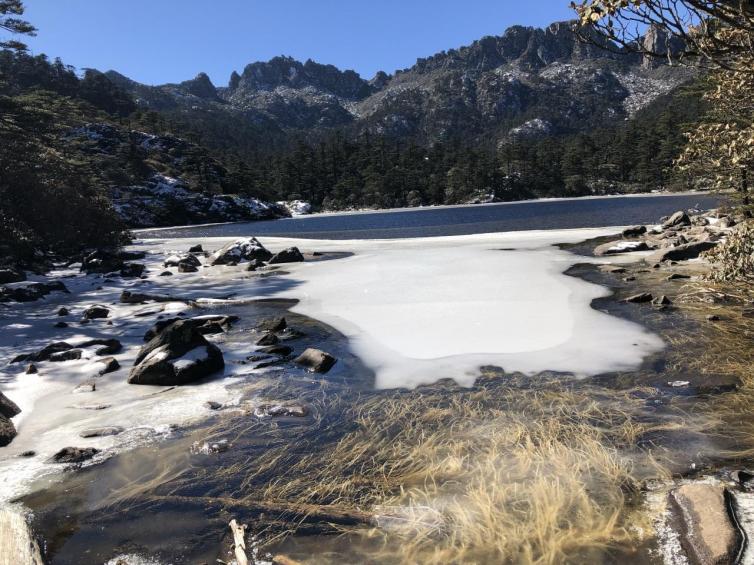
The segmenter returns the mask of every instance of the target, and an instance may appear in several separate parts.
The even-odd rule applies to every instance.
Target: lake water
[[[152,238],[238,236],[270,236],[321,239],[376,239],[409,238],[490,233],[530,230],[568,229],[655,223],[661,216],[670,214],[677,210],[692,208],[711,208],[718,205],[720,198],[716,196],[697,194],[649,195],[532,201],[466,206],[456,206],[335,214],[326,214],[268,221],[210,225],[154,230],[142,230],[136,233],[139,238]]]

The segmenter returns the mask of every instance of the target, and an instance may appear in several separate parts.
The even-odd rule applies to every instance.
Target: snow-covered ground
[[[207,399],[231,404],[238,401],[237,384],[249,370],[231,362],[251,353],[251,341],[244,348],[221,343],[226,362],[225,376],[161,393],[165,388],[130,385],[125,380],[152,317],[137,317],[150,307],[117,303],[122,289],[202,298],[205,305],[229,303],[223,298],[232,295],[232,300],[279,297],[300,300],[293,310],[329,324],[348,337],[354,352],[375,371],[379,388],[412,387],[450,377],[464,385],[472,384],[480,366],[491,364],[528,373],[550,370],[586,375],[637,368],[646,356],[664,347],[660,339],[637,325],[591,309],[590,301],[609,292],[604,288],[563,274],[570,265],[585,260],[554,247],[555,243],[574,242],[617,232],[618,228],[509,233],[402,240],[327,241],[259,238],[273,252],[295,245],[303,251],[346,252],[353,254],[339,260],[285,264],[286,276],[254,277],[243,265],[202,268],[196,273],[178,273],[170,277],[157,277],[166,256],[200,242],[206,250],[215,250],[234,238],[143,240],[135,246],[146,251],[149,280],[113,280],[62,272],[71,295],[54,293],[39,302],[11,306],[0,312],[0,357],[6,360],[63,339],[71,343],[94,337],[112,337],[122,340],[125,349],[116,355],[123,369],[98,378],[96,392],[75,392],[76,386],[92,374],[94,358],[39,365],[39,374],[24,375],[25,363],[9,364],[0,369],[0,389],[23,409],[14,420],[20,433],[10,445],[0,450],[0,498],[6,500],[27,490],[31,480],[60,469],[45,461],[63,446],[96,447],[109,454],[169,433],[172,428],[207,418],[211,412],[202,405]],[[74,323],[63,332],[54,328],[57,307],[65,306],[77,315],[91,304],[104,304],[111,308],[110,325],[100,319],[83,326]],[[81,439],[81,430],[116,425],[127,431],[115,436]],[[183,303],[159,304],[168,314],[187,308]],[[632,260],[641,254],[628,254],[609,262]],[[38,453],[29,459],[18,456],[28,449]]]

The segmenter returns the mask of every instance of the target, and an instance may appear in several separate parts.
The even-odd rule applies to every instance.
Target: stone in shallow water
[[[79,434],[81,438],[90,438],[111,436],[118,435],[124,431],[123,427],[113,426],[98,428],[84,430]]]
[[[723,487],[711,484],[692,483],[681,486],[670,493],[671,504],[678,514],[682,536],[682,544],[692,562],[700,564],[718,564],[735,562],[743,540],[741,535],[729,516],[727,497],[731,496]]]
[[[313,372],[320,373],[326,373],[334,366],[337,361],[337,359],[330,354],[314,348],[308,348],[298,357],[293,361],[296,363],[304,367]]]
[[[279,343],[279,339],[274,333],[268,332],[256,341],[256,345],[261,346],[268,346],[275,345]]]
[[[85,448],[67,447],[62,449],[50,458],[50,462],[55,463],[79,463],[93,458],[100,450],[91,447]]]

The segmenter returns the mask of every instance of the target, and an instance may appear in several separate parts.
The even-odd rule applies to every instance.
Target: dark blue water
[[[424,237],[531,230],[583,228],[655,223],[661,217],[681,209],[717,207],[720,200],[717,196],[693,195],[637,196],[524,202],[452,207],[443,207],[345,214],[319,215],[278,220],[140,231],[136,237],[149,238],[236,236],[275,236],[320,239],[368,239]]]

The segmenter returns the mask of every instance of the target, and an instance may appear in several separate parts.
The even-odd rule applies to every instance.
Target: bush
[[[709,251],[705,256],[712,264],[712,270],[708,276],[709,279],[718,282],[751,281],[754,277],[754,222],[750,221],[741,224],[727,237],[726,241]]]

